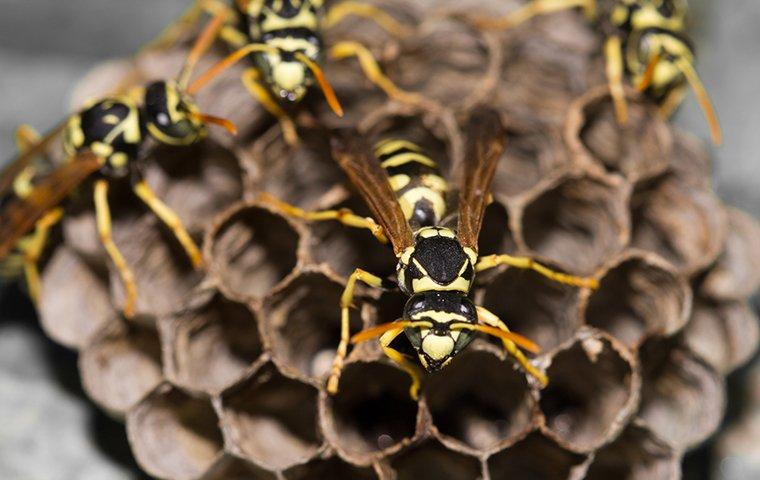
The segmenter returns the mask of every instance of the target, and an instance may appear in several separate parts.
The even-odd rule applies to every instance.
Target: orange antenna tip
[[[237,135],[238,131],[236,125],[230,120],[210,115],[204,114],[198,114],[197,117],[199,120],[206,124],[211,124],[219,126],[223,128],[228,131],[232,136]]]
[[[302,52],[298,52],[294,55],[297,59],[309,68],[312,72],[323,93],[328,104],[335,114],[339,117],[343,117],[344,112],[340,103],[332,87],[327,80],[322,70],[315,62]]]

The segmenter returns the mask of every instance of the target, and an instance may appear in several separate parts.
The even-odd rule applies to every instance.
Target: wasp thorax
[[[464,248],[457,239],[453,231],[447,228],[437,227],[426,227],[417,231],[415,237],[415,244],[402,253],[397,266],[398,283],[401,289],[409,295],[416,293],[432,291],[455,291],[465,293],[469,292],[474,275],[474,266],[476,259],[476,253],[468,248]]]
[[[405,329],[405,333],[410,342],[417,352],[421,363],[429,371],[437,371],[449,363],[453,357],[467,346],[473,340],[473,331],[461,327],[477,323],[477,311],[472,301],[460,292],[446,291],[433,291],[414,295],[408,301],[404,310],[404,319],[414,321],[429,322],[430,327],[417,327]]]
[[[628,30],[640,30],[648,28],[661,28],[671,30],[682,30],[684,27],[683,23],[687,8],[684,0],[623,0],[614,7],[611,15],[612,23],[618,27]]]
[[[174,145],[188,145],[197,141],[205,135],[206,131],[197,107],[191,98],[182,92],[177,84],[172,81],[157,81],[147,87],[145,93],[145,103],[146,127],[151,136],[163,143]]]

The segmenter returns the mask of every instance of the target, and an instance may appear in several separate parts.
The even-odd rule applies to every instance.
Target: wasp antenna
[[[337,116],[342,117],[344,113],[341,105],[334,91],[325,76],[320,67],[312,60],[308,56],[301,52],[296,52],[295,57],[310,69],[314,75],[329,105]]]
[[[194,68],[213,43],[222,27],[223,27],[227,19],[227,13],[225,9],[221,9],[208,24],[197,38],[186,59],[179,77],[178,82],[181,88],[186,88]]]
[[[651,84],[654,75],[655,69],[661,58],[660,54],[655,54],[651,59],[647,66],[643,76],[640,81],[636,87],[639,92],[645,91]]]
[[[240,48],[223,59],[208,69],[187,88],[188,94],[194,94],[219,75],[236,64],[236,63],[250,54],[256,52],[261,52],[278,53],[278,49],[265,44],[253,43]]]
[[[708,122],[710,129],[713,142],[716,146],[722,145],[722,133],[718,119],[708,94],[699,76],[691,63],[683,59],[679,59],[676,64],[683,73],[694,92]]]
[[[238,131],[237,128],[233,122],[227,119],[215,116],[204,114],[196,114],[195,117],[202,122],[208,124],[212,124],[220,126],[226,130],[232,135],[237,135]]]
[[[505,331],[494,327],[478,324],[460,323],[451,326],[451,330],[475,330],[504,340],[511,341],[523,349],[535,354],[540,353],[540,347],[534,342],[521,335],[509,331]]]
[[[419,321],[394,321],[366,329],[352,336],[350,340],[352,344],[358,344],[378,337],[391,330],[399,330],[407,328],[424,327],[430,327],[433,325],[429,322]]]

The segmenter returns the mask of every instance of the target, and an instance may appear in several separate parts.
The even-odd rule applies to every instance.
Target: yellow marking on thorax
[[[456,237],[453,231],[447,228],[435,227],[425,227],[418,230],[418,231],[414,233],[422,238],[427,238],[436,236],[440,236],[448,238],[456,238]]]
[[[470,287],[470,282],[459,275],[454,281],[446,285],[441,285],[433,281],[430,277],[427,275],[419,279],[412,279],[412,291],[415,293],[419,293],[431,291],[451,291],[468,292]]]

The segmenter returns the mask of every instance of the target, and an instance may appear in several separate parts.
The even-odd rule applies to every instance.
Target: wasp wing
[[[365,141],[362,140],[357,131],[342,131],[332,137],[332,149],[334,158],[358,190],[374,216],[391,242],[395,253],[399,254],[414,244],[413,233],[403,213],[396,197],[390,185],[388,176],[374,157]]]
[[[62,165],[46,176],[37,184],[28,197],[12,200],[0,213],[0,260],[4,259],[20,238],[32,229],[35,223],[51,208],[61,203],[65,198],[71,192],[102,165],[101,158],[91,152],[87,152],[76,157]]]
[[[67,122],[63,122],[55,128],[43,138],[13,160],[0,172],[0,198],[11,190],[13,183],[16,178],[30,163],[34,158],[40,155],[44,155],[49,146],[58,136],[63,130]]]
[[[504,150],[506,139],[505,131],[497,112],[489,109],[479,109],[473,113],[468,124],[467,142],[463,164],[462,181],[459,193],[458,208],[458,237],[463,246],[478,250],[478,239],[493,180],[498,162]]]

